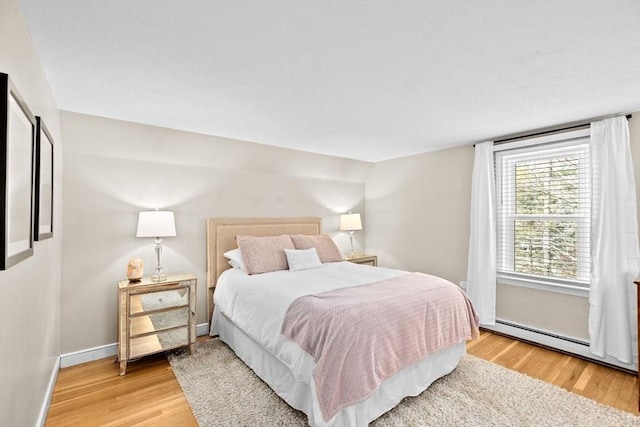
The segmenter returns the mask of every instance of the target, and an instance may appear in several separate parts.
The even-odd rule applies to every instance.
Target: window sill
[[[498,274],[497,279],[497,283],[507,285],[516,286],[540,290],[588,298],[589,296],[589,289],[587,288],[568,284],[552,283],[547,282],[530,278],[515,277],[513,276]]]

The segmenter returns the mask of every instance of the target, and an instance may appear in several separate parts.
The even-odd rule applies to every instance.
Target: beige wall
[[[456,283],[466,278],[468,244],[471,176],[473,160],[473,147],[465,146],[381,162],[374,164],[366,182],[367,219],[366,235],[368,251],[379,255],[379,265],[395,268],[433,273]]]
[[[498,284],[496,291],[496,318],[502,320],[526,326],[542,331],[559,334],[563,336],[589,342],[588,326],[589,304],[588,297],[570,295],[523,287]]]
[[[366,182],[367,222],[366,234],[367,251],[379,254],[379,265],[437,274],[457,283],[466,278],[468,250],[471,177],[473,162],[473,146],[466,146],[375,163]],[[588,339],[588,298],[557,294],[539,290],[503,285],[498,285],[496,314],[498,318],[548,331],[554,331],[573,338]],[[634,113],[630,125],[637,189],[640,190],[640,113]]]
[[[178,131],[62,111],[61,119],[64,136],[64,220],[61,337],[62,354],[116,342],[116,282],[125,278],[128,259],[135,257],[143,258],[146,274],[151,274],[154,265],[153,239],[135,238],[138,211],[157,208],[175,211],[177,236],[164,239],[163,267],[167,273],[192,272],[198,277],[197,322],[206,323],[206,301],[205,218],[210,217],[266,217],[319,216],[323,218],[323,230],[334,237],[345,252],[349,248],[348,234],[338,231],[339,214],[351,210],[364,213],[364,182],[371,166],[369,163]],[[356,242],[361,248],[364,243],[364,233],[356,233]]]
[[[39,412],[46,397],[47,388],[60,353],[59,334],[61,244],[61,170],[62,140],[60,134],[59,115],[55,101],[21,13],[15,0],[2,0],[0,4],[0,71],[8,74],[33,113],[43,118],[55,142],[54,153],[54,186],[55,190],[54,209],[54,238],[34,243],[34,255],[5,271],[0,272],[0,426],[32,426],[38,424]]]

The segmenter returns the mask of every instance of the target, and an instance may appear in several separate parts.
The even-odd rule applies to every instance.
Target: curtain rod
[[[575,130],[589,126],[592,121],[602,120],[608,118],[615,117],[617,116],[603,116],[605,117],[595,118],[588,121],[577,122],[567,125],[561,125],[561,127],[554,127],[546,128],[524,134],[518,134],[500,139],[494,140],[494,145],[497,145],[521,139],[527,139],[532,137],[539,136],[571,130]],[[627,121],[632,118],[632,114],[626,114]],[[472,145],[475,147],[476,143]]]

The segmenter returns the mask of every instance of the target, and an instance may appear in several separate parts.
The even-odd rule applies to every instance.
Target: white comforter
[[[225,271],[219,278],[214,295],[214,302],[217,308],[241,329],[289,367],[298,380],[311,384],[311,378],[313,359],[299,349],[297,344],[289,340],[280,333],[286,311],[293,301],[301,296],[370,283],[392,278],[407,273],[404,271],[356,264],[350,262],[324,263],[321,268],[292,272],[287,270],[255,275],[248,275],[238,268]]]

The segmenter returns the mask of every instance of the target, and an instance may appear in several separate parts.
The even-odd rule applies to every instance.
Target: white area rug
[[[376,427],[391,426],[592,426],[602,427],[640,426],[640,418],[574,394],[555,386],[467,354],[454,372],[436,382],[419,396],[405,399],[398,405],[371,424]],[[291,408],[264,383],[223,343],[216,339],[198,343],[193,357],[184,351],[171,354],[169,358],[170,363],[200,426],[307,426],[306,415]]]

